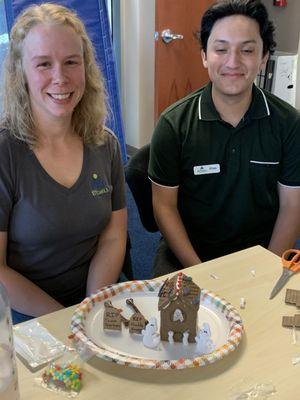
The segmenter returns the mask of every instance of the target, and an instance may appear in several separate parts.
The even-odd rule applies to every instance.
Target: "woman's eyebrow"
[[[51,58],[51,56],[45,55],[36,55],[31,58],[32,61],[45,59],[50,58]],[[64,56],[64,59],[71,58],[81,58],[82,55],[78,53],[74,54],[67,55],[65,58]]]

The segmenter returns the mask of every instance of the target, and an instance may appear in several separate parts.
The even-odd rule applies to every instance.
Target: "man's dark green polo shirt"
[[[163,113],[155,129],[151,145],[149,172],[150,179],[157,184],[169,187],[179,187],[178,206],[181,217],[192,242],[200,257],[208,259],[257,244],[268,245],[279,209],[278,184],[294,187],[300,187],[300,121],[298,112],[292,107],[278,98],[253,86],[253,98],[248,111],[238,125],[234,127],[222,120],[214,106],[211,95],[211,84],[208,85],[174,104]]]

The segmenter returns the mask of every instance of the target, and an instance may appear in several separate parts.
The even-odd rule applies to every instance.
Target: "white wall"
[[[155,0],[121,0],[121,84],[124,128],[125,128],[126,143],[132,146],[139,148],[150,141],[154,126],[154,40],[155,18]]]
[[[277,43],[277,50],[293,53],[298,53],[298,66],[296,90],[296,108],[300,110],[300,21],[300,0],[288,0],[286,7],[275,7],[272,0],[262,0],[268,11],[270,18],[274,21],[276,28],[276,34],[275,38]]]
[[[294,53],[297,53],[298,49],[299,36],[300,28],[300,0],[288,0],[288,3],[286,7],[279,7],[273,6],[273,1],[269,0],[263,0],[262,2],[264,3],[268,11],[270,19],[272,19],[275,24],[276,28],[276,34],[277,50]]]

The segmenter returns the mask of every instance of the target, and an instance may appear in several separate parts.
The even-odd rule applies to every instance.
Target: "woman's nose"
[[[55,65],[53,69],[53,76],[52,74],[53,83],[60,84],[64,83],[67,81],[67,77],[65,72],[63,66],[59,65]]]

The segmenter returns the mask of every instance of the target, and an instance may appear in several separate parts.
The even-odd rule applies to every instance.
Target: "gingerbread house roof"
[[[200,294],[201,290],[200,287],[193,282],[192,278],[186,275],[180,272],[173,277],[165,281],[160,289],[158,296],[159,296],[158,309],[160,310],[164,309],[168,307],[170,303],[180,298],[181,301],[186,304],[197,310],[199,308],[200,300]]]

